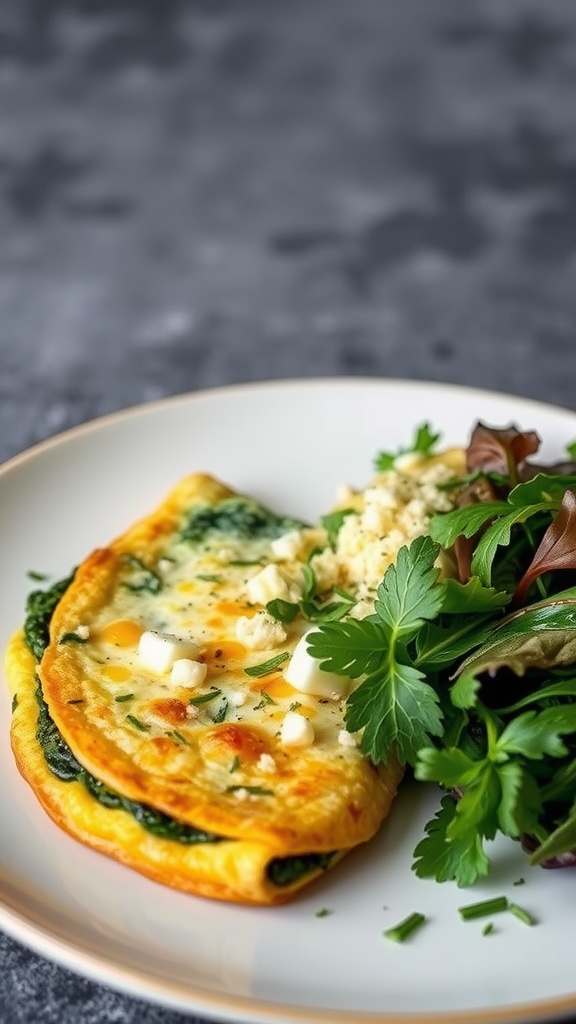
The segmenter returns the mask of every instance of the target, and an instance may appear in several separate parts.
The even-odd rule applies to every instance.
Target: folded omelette
[[[323,617],[366,613],[373,588],[367,582],[361,558],[374,512],[365,495],[350,495],[349,507],[315,530],[276,514],[207,475],[193,475],[183,480],[156,510],[106,547],[95,551],[64,581],[29,596],[25,626],[12,639],[5,659],[12,698],[11,741],[17,765],[45,810],[60,827],[87,845],[170,887],[202,896],[251,904],[280,904],[375,834],[390,809],[402,772],[395,762],[376,767],[359,752],[358,739],[345,730],[345,704],[349,681],[321,671],[305,653],[306,632]],[[442,491],[413,472],[414,487],[428,487],[428,504],[418,495],[401,497],[402,513],[419,532],[442,499]],[[396,537],[380,555],[390,563],[403,537]],[[345,546],[355,520],[357,559]],[[453,472],[448,462],[435,462],[438,479]]]

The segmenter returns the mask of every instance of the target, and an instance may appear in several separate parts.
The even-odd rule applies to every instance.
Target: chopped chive
[[[463,920],[468,920],[473,919],[499,912],[509,909],[509,902],[506,896],[501,896],[472,904],[469,904],[458,908],[460,914]]]
[[[259,710],[266,706],[275,705],[276,701],[267,693],[263,689],[261,692],[261,699],[259,703],[255,706],[254,710]]]
[[[426,918],[424,914],[418,912],[414,912],[408,916],[396,925],[384,931],[383,934],[386,938],[396,942],[403,942],[418,928],[425,922]]]
[[[209,702],[220,696],[222,690],[216,689],[214,690],[202,695],[197,697],[193,697],[188,700],[190,705],[198,706]]]
[[[144,732],[149,731],[150,727],[148,724],[142,722],[133,715],[131,714],[127,714],[126,719],[129,723],[139,730]]]
[[[134,693],[127,693],[118,695],[114,698],[116,702],[121,703],[130,700],[134,698]]]
[[[260,677],[273,671],[289,658],[289,652],[286,651],[258,665],[244,669],[245,673],[252,677]]]
[[[329,915],[330,911],[325,907],[322,907],[315,912],[315,917],[320,918],[324,917]]]
[[[525,884],[525,880],[522,876],[513,882],[514,887],[515,886],[520,886]]]
[[[489,921],[484,927],[482,931],[482,935],[485,936],[490,934],[493,932],[494,928],[493,922]]]
[[[18,695],[16,692],[13,696],[12,700],[11,709],[12,713],[14,713],[18,705]]]
[[[182,734],[175,730],[168,734],[179,743],[185,745],[189,745],[187,740]]]
[[[195,578],[199,580],[210,582],[221,583],[222,579],[221,575],[205,573],[207,574],[197,574]]]
[[[227,564],[234,566],[247,566],[262,565],[265,563],[260,559],[252,560],[238,559],[230,560]]]
[[[236,755],[233,760],[230,767],[229,772],[230,773],[234,773],[240,766],[241,762],[240,758]]]
[[[75,705],[84,703],[84,699],[82,698],[77,698],[75,699],[71,699],[67,700],[67,704],[71,705]]]
[[[233,785],[226,787],[225,792],[230,793],[241,791],[244,791],[252,795],[274,795],[274,791],[266,788],[254,785]]]
[[[296,711],[302,706],[301,702],[300,702],[296,700],[291,703],[289,707],[289,711]]]
[[[220,724],[225,720],[228,709],[228,701],[224,700],[218,710],[214,715],[212,720],[216,724]]]
[[[510,912],[525,924],[529,926],[536,924],[536,920],[528,911],[514,903],[510,903],[509,908]]]
[[[47,574],[33,570],[29,570],[26,574],[29,579],[37,581],[43,581],[48,578]]]

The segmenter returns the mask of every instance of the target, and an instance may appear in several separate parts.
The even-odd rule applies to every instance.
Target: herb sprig
[[[488,874],[490,866],[485,844],[499,833],[521,841],[535,863],[576,863],[576,504],[576,464],[541,465],[529,461],[539,448],[538,435],[511,427],[499,429],[476,424],[466,454],[468,473],[451,492],[455,508],[432,518],[429,534],[403,547],[378,588],[374,612],[364,620],[322,621],[309,637],[309,649],[324,669],[359,680],[347,701],[346,727],[361,734],[360,750],[377,764],[394,756],[414,770],[415,779],[437,783],[447,792],[415,851],[415,874],[468,886]],[[426,426],[410,449],[430,453],[439,437]],[[441,579],[437,564],[440,555],[452,557],[459,570],[459,579]],[[389,468],[397,456],[379,454],[377,468]]]

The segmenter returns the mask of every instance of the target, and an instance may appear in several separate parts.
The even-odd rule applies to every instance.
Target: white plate
[[[495,844],[492,878],[471,892],[416,879],[411,870],[412,851],[439,800],[436,789],[406,786],[379,838],[351,857],[291,905],[273,909],[245,909],[181,895],[145,879],[65,836],[47,819],[13,765],[8,742],[9,703],[4,685],[0,694],[0,926],[38,952],[93,979],[171,1007],[227,1021],[312,1024],[321,1022],[431,1024],[438,1022],[541,1022],[576,1013],[576,958],[574,938],[575,872],[528,869],[516,843]],[[501,395],[440,385],[394,381],[338,380],[292,381],[208,391],[145,406],[70,432],[11,461],[0,473],[0,567],[0,640],[4,643],[20,622],[31,569],[62,576],[93,547],[106,541],[154,505],[180,477],[193,470],[207,470],[283,511],[312,519],[331,506],[340,482],[361,486],[370,478],[374,453],[409,441],[415,424],[428,420],[443,431],[445,442],[464,442],[476,417],[497,425],[511,422],[541,431],[544,456],[557,457],[576,434],[575,413]],[[491,936],[482,936],[483,922],[462,922],[456,910],[461,904],[504,892],[514,897],[539,919],[531,929],[510,915],[501,915]],[[382,931],[414,910],[425,912],[429,921],[408,943],[397,945],[383,938]],[[521,875],[527,881],[520,891],[512,886]],[[321,906],[330,909],[327,917],[314,916]]]

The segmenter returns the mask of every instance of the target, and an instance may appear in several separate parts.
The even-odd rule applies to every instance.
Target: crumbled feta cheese
[[[293,560],[297,558],[301,550],[303,541],[302,531],[294,529],[271,541],[271,546],[272,554],[277,558],[283,560]]]
[[[180,638],[172,634],[149,630],[145,630],[141,635],[138,647],[138,655],[141,665],[148,670],[161,674],[170,670],[176,660],[185,658],[196,660],[199,653],[199,648],[192,640]]]
[[[357,745],[357,740],[354,734],[344,729],[341,729],[338,734],[338,743],[342,746],[348,748],[355,748]]]
[[[397,459],[393,469],[380,474],[362,495],[362,502],[357,515],[346,517],[339,532],[334,557],[333,576],[343,586],[353,589],[359,600],[367,601],[371,600],[388,567],[394,562],[400,548],[416,537],[427,533],[430,517],[437,512],[449,510],[452,506],[450,494],[438,486],[453,478],[458,471],[458,457],[453,452],[448,454],[445,463],[440,458],[429,465],[420,456],[410,453]],[[321,555],[312,562],[322,570]]]
[[[400,471],[409,471],[417,466],[421,462],[422,456],[415,452],[408,452],[398,455],[394,460],[394,468]]]
[[[314,741],[314,730],[311,722],[302,715],[297,712],[292,712],[288,711],[284,718],[280,730],[280,740],[283,746],[296,748],[310,746]]]
[[[201,662],[187,658],[179,658],[173,663],[171,671],[171,682],[175,685],[194,687],[201,685],[205,680],[207,672],[207,665]]]
[[[337,504],[340,506],[344,506],[353,501],[356,496],[357,492],[346,483],[342,483],[337,487],[336,498]]]
[[[259,758],[256,766],[263,772],[271,774],[275,773],[277,769],[276,763],[273,757],[267,753],[262,753]]]
[[[284,671],[284,677],[293,687],[301,692],[338,700],[347,694],[350,686],[350,679],[321,669],[319,660],[312,657],[308,650],[309,630],[297,643],[290,660]]]
[[[340,583],[341,570],[340,561],[336,553],[330,547],[326,547],[312,557],[311,563],[315,576],[318,589],[320,592],[329,590]]]
[[[287,633],[281,623],[275,620],[265,612],[259,612],[252,617],[242,616],[238,618],[235,629],[237,638],[248,648],[254,650],[263,650],[272,648],[286,641]]]
[[[250,603],[266,605],[270,600],[279,599],[294,602],[300,601],[301,593],[301,587],[296,580],[274,563],[270,563],[248,580],[246,586],[246,593]]]
[[[234,795],[237,800],[241,801],[245,801],[249,799],[250,793],[245,787],[240,787],[234,790]]]
[[[75,632],[79,639],[84,640],[88,640],[90,633],[90,628],[86,625],[77,625]]]
[[[246,703],[247,697],[246,693],[242,691],[234,691],[229,694],[229,700],[231,704],[235,707],[242,707]]]

